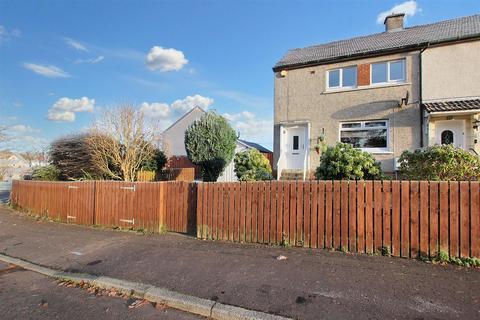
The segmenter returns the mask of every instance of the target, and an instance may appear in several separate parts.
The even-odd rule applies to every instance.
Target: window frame
[[[327,91],[330,91],[346,89],[354,89],[358,87],[358,65],[348,65],[350,66],[346,66],[338,68],[327,70],[326,75],[326,87]],[[353,86],[343,86],[343,73],[344,69],[349,69],[351,68],[355,68],[355,85]],[[339,86],[335,86],[331,87],[329,82],[330,78],[330,72],[334,72],[332,71],[339,71]]]
[[[386,129],[386,148],[355,148],[357,149],[371,153],[385,153],[390,152],[390,127],[388,119],[375,119],[373,120],[367,120],[349,121],[345,121],[339,122],[339,126],[338,141],[341,142],[341,135],[342,131],[358,131],[371,130]],[[372,122],[385,122],[385,126],[371,127],[366,127],[364,123],[369,123]],[[360,127],[350,128],[342,128],[342,124],[355,124],[360,123]]]
[[[384,61],[372,63],[370,65],[370,85],[372,86],[376,86],[380,85],[402,83],[406,83],[407,74],[406,71],[406,59],[404,58],[400,58],[402,59],[399,59]],[[378,82],[374,83],[373,80],[373,66],[380,64],[386,64],[387,66],[387,81],[385,82]],[[403,79],[399,80],[391,80],[391,73],[390,68],[391,70],[391,64],[397,62],[403,62]]]

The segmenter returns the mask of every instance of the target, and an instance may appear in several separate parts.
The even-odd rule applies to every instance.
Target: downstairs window
[[[354,147],[370,152],[384,152],[388,151],[389,131],[388,120],[373,120],[369,121],[345,122],[340,124],[340,142],[351,144]]]

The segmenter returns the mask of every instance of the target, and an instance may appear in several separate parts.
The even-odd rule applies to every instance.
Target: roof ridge
[[[294,67],[305,67],[309,65],[332,63],[341,60],[385,54],[389,52],[394,52],[413,50],[426,46],[428,44],[437,44],[470,39],[468,40],[480,39],[480,13],[468,16],[460,17],[428,24],[419,25],[405,28],[394,32],[384,32],[365,35],[318,44],[300,48],[289,49],[274,66],[273,70],[278,71],[283,68]]]
[[[378,32],[370,34],[354,36],[350,38],[338,40],[331,41],[323,43],[302,47],[292,48],[287,50],[290,51],[300,50],[324,46],[332,44],[339,43],[346,41],[350,41],[354,39],[358,39],[376,36],[386,34],[392,34],[392,32],[382,31],[383,32]],[[475,14],[466,16],[449,19],[430,23],[417,25],[406,27],[400,30],[394,32],[397,33],[407,31],[418,28],[441,24],[451,22],[457,20],[466,19],[478,16],[480,16],[480,14]]]

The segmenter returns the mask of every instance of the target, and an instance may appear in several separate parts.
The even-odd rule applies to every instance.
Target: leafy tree
[[[101,173],[96,169],[88,143],[89,135],[87,134],[76,134],[63,137],[52,142],[50,146],[49,155],[51,162],[60,172],[59,178],[62,180],[80,180],[78,179],[100,178]]]
[[[327,147],[321,156],[319,165],[316,170],[316,178],[320,180],[334,180],[349,179],[353,180],[366,179],[366,180],[379,179],[384,178],[380,168],[380,165],[370,153],[353,148],[350,144],[342,143],[337,143],[336,145]]]
[[[235,172],[237,176],[240,181],[250,181],[269,180],[273,180],[271,167],[269,162],[267,158],[256,149],[252,148],[238,153],[234,156]]]
[[[164,168],[167,161],[167,158],[164,152],[158,149],[155,149],[154,154],[152,158],[145,160],[142,164],[142,168],[140,168],[144,171],[160,171]]]
[[[232,159],[235,151],[236,143],[236,133],[225,118],[212,111],[205,114],[198,120],[193,123],[185,132],[185,147],[187,155],[191,162],[199,166],[201,171],[202,177],[204,181],[216,181],[226,166]]]
[[[59,180],[60,174],[60,170],[53,165],[49,165],[47,166],[39,167],[33,170],[32,177],[33,180],[46,181],[55,181]]]
[[[412,152],[408,151],[404,151],[399,159],[400,165],[400,174],[402,178],[412,180],[432,180],[434,181],[443,180],[447,181],[452,180],[480,180],[480,158],[460,148],[457,148],[452,145],[436,145],[422,149],[418,149]]]

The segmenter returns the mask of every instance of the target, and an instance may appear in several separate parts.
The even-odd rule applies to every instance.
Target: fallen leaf
[[[149,303],[149,301],[148,301],[144,299],[145,300],[136,300],[128,306],[129,309],[138,308],[143,306]]]

